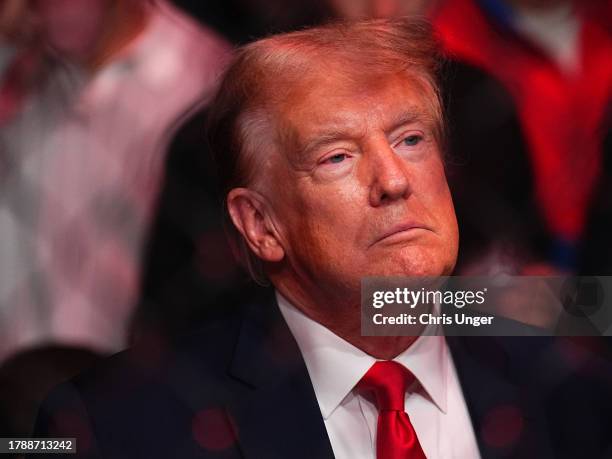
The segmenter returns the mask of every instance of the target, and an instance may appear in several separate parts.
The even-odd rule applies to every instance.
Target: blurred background
[[[612,275],[612,44],[612,0],[189,0],[1,0],[0,5],[0,436],[27,436],[39,402],[50,387],[138,340],[146,344],[152,354],[161,353],[178,335],[257,293],[244,270],[234,260],[224,234],[221,206],[204,137],[206,105],[234,47],[260,37],[337,19],[422,15],[431,18],[446,58],[440,77],[448,120],[447,171],[460,224],[461,248],[456,274],[511,275],[583,274]],[[534,324],[554,321],[548,311],[531,312]]]

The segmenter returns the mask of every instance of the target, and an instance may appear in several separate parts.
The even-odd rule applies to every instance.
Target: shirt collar
[[[276,295],[279,308],[299,346],[311,379],[323,418],[327,419],[349,394],[367,371],[377,360],[338,336],[322,325],[302,313],[277,291]],[[408,368],[418,381],[425,394],[442,412],[446,412],[446,390],[447,370],[450,356],[443,336],[420,336],[409,348],[393,359]]]

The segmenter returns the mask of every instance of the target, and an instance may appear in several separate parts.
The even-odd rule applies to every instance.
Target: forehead
[[[301,144],[319,136],[334,132],[339,134],[344,133],[348,136],[355,135],[363,135],[368,129],[388,129],[394,124],[411,121],[433,122],[432,91],[428,91],[425,83],[414,77],[404,74],[386,75],[379,78],[358,76],[355,78],[342,72],[330,71],[310,76],[294,84],[291,90],[286,93],[285,100],[277,106],[277,118],[282,139]]]

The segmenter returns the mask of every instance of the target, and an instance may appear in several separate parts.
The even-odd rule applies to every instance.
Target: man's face
[[[455,264],[458,242],[457,225],[438,144],[434,138],[434,117],[425,91],[406,76],[388,77],[368,85],[351,83],[341,76],[328,73],[315,78],[296,90],[277,113],[283,132],[279,156],[270,162],[268,190],[287,261],[299,282],[332,291],[358,291],[361,277],[368,276],[447,275]]]

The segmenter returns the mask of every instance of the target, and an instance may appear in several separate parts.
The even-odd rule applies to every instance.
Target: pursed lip
[[[410,221],[408,222],[404,222],[393,226],[376,239],[371,245],[371,246],[376,244],[396,234],[412,230],[418,229],[422,229],[431,231],[431,228],[426,225],[419,222]]]

